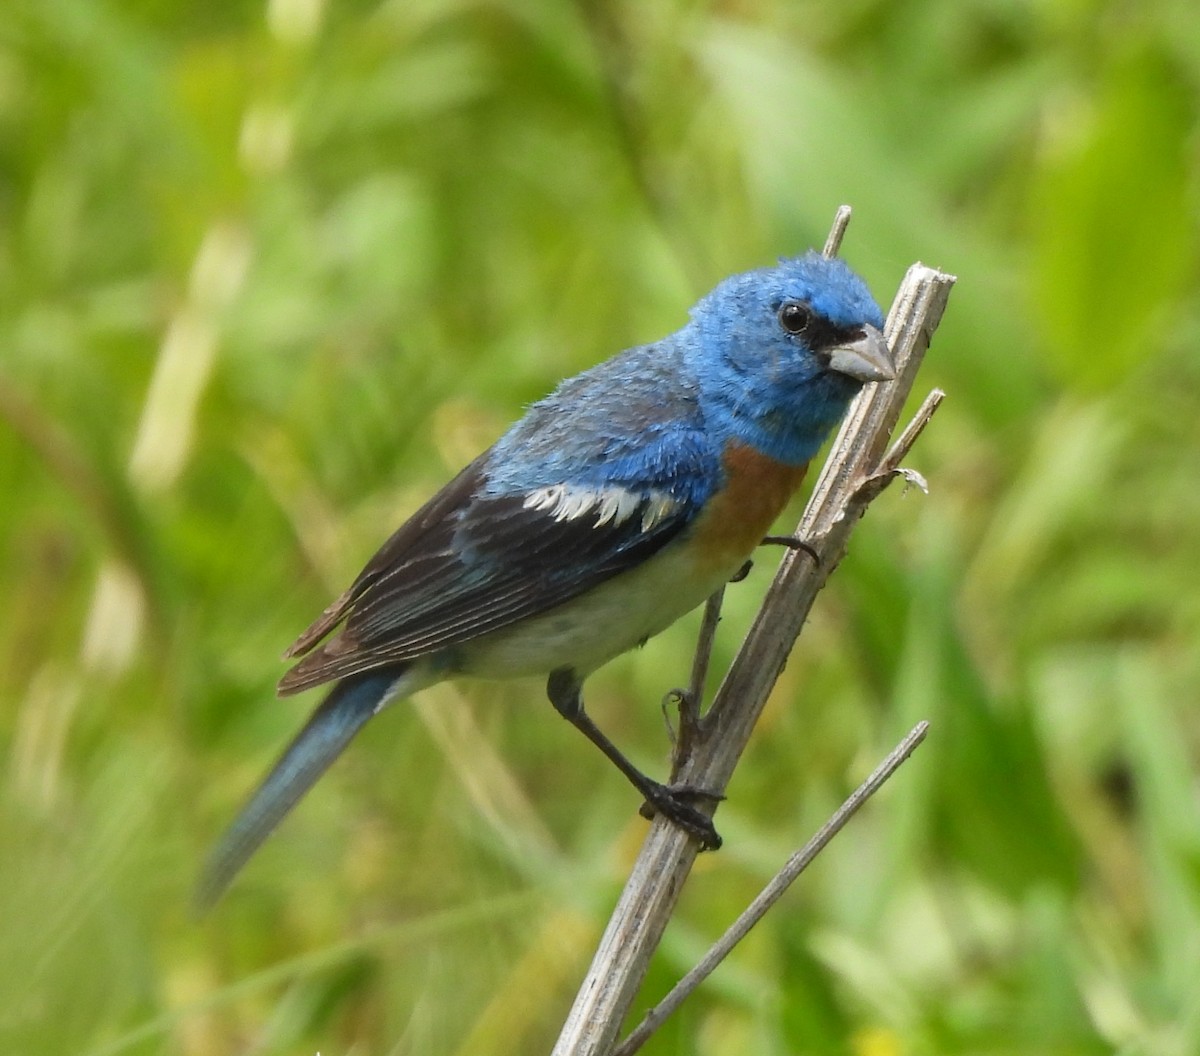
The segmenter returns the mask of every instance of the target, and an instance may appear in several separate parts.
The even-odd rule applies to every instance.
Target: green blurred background
[[[844,253],[885,303],[916,258],[960,276],[917,392],[942,385],[950,397],[912,457],[932,493],[890,491],[873,507],[811,621],[718,816],[727,847],[702,859],[647,982],[643,1003],[660,995],[894,741],[919,717],[934,724],[926,747],[646,1051],[655,1054],[1180,1054],[1200,1053],[1200,293],[1197,288],[1199,12],[1193,0],[944,0],[568,2],[6,0],[0,27],[0,584],[0,1043],[12,1054],[504,1054],[547,1052],[644,830],[631,789],[547,704],[539,682],[439,687],[377,719],[203,922],[189,918],[189,890],[205,852],[313,702],[272,699],[281,651],[353,574],[398,521],[559,378],[679,325],[689,304],[723,275],[820,244],[839,202],[856,207]],[[687,676],[694,617],[591,680],[590,709],[643,766],[663,773],[667,747],[657,700]],[[777,559],[765,552],[748,582],[731,589],[717,660],[728,661]]]

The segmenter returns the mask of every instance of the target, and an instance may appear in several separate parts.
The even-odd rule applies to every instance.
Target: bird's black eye
[[[805,331],[809,326],[811,319],[811,312],[805,305],[790,301],[784,303],[779,310],[778,316],[780,324],[787,333],[797,335]]]

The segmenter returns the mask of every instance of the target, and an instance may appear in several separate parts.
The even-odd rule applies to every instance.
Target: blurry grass
[[[627,789],[545,705],[540,684],[445,686],[378,719],[204,923],[186,917],[196,865],[245,792],[301,720],[306,704],[272,700],[278,654],[404,515],[560,377],[679,325],[688,304],[723,274],[819,243],[841,200],[857,209],[845,252],[885,300],[912,258],[961,276],[925,375],[951,395],[915,456],[933,494],[889,494],[861,527],[782,681],[721,814],[727,849],[703,860],[647,982],[644,1004],[659,996],[904,728],[931,718],[930,744],[647,1052],[1190,1054],[1200,1049],[1200,834],[1196,806],[1200,684],[1200,385],[1196,159],[1200,16],[1172,0],[1081,8],[918,0],[902,5],[445,3],[180,5],[14,0],[0,28],[0,737],[8,762],[0,804],[0,1040],[19,1053],[547,1051],[643,828]],[[611,665],[589,683],[591,708],[641,763],[662,769],[667,751],[657,701],[687,670],[694,620]],[[771,572],[765,553],[748,582],[731,590],[717,658],[728,660]]]

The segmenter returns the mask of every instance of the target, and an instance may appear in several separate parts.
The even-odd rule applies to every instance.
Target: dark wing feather
[[[389,539],[352,585],[290,649],[288,656],[307,654],[282,680],[278,690],[285,695],[388,663],[412,659],[461,644],[553,608],[641,562],[678,535],[694,516],[693,505],[684,501],[646,527],[642,526],[645,503],[618,523],[597,524],[596,508],[574,518],[556,519],[551,510],[525,508],[525,494],[486,495],[486,454],[470,465]],[[317,643],[341,622],[342,632],[318,647]]]
[[[303,656],[345,618],[352,606],[392,569],[413,569],[423,563],[430,563],[437,567],[437,556],[451,543],[454,518],[469,502],[483,481],[482,468],[487,456],[486,452],[461,471],[400,527],[375,554],[355,580],[284,653],[285,659]]]

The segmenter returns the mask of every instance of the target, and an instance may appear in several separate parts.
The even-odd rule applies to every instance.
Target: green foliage
[[[690,301],[723,274],[819,244],[840,201],[856,206],[844,253],[886,302],[909,261],[922,258],[961,277],[921,381],[951,395],[913,456],[932,494],[884,495],[819,604],[718,818],[727,849],[703,858],[647,981],[644,1003],[660,995],[913,720],[932,720],[929,743],[646,1052],[1184,1056],[1200,1047],[1200,821],[1196,810],[1200,683],[1200,319],[1196,169],[1200,15],[1187,3],[683,3],[438,2],[217,4],[9,0],[0,34],[0,744],[8,761],[0,801],[0,1037],[9,1053],[505,1053],[547,1051],[643,829],[627,786],[546,705],[540,684],[441,686],[377,719],[204,922],[188,918],[189,890],[206,849],[309,706],[271,700],[278,655],[408,511],[559,378],[678,325]],[[589,708],[652,771],[666,766],[658,698],[686,676],[694,621],[609,666],[590,683]],[[731,589],[717,659],[728,661],[771,573],[765,551],[748,582]]]

